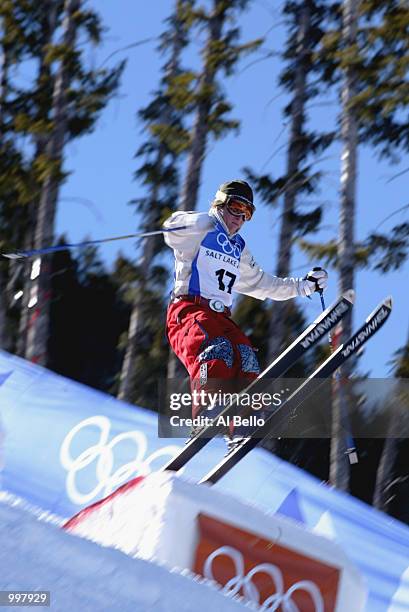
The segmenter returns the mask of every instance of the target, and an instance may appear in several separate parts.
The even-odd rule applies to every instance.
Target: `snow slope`
[[[35,608],[60,612],[106,612],[110,611],[133,612],[183,612],[216,610],[222,612],[238,612],[249,607],[237,601],[229,599],[213,586],[196,580],[193,576],[169,571],[163,567],[141,559],[132,559],[119,551],[103,547],[65,532],[49,522],[42,521],[20,507],[2,502],[0,506],[0,590],[50,590],[51,607],[37,606]],[[0,609],[16,611],[16,607],[3,607]]]

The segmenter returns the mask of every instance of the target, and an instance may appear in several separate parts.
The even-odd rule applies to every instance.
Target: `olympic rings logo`
[[[241,254],[241,247],[237,244],[232,243],[224,232],[219,232],[217,235],[217,242],[222,248],[225,254],[229,255],[233,255],[237,259],[239,259]]]
[[[307,592],[310,596],[315,608],[315,612],[324,612],[324,602],[320,591],[316,584],[309,580],[298,581],[285,592],[283,577],[281,570],[275,565],[268,563],[263,563],[258,565],[245,574],[244,559],[242,553],[230,546],[222,546],[210,554],[206,559],[203,570],[204,577],[210,580],[216,581],[213,574],[213,563],[216,558],[224,556],[230,558],[234,566],[235,576],[224,585],[223,592],[230,596],[236,596],[242,588],[244,597],[258,605],[260,604],[260,594],[252,579],[258,573],[270,575],[276,591],[266,599],[260,607],[260,611],[276,611],[281,606],[282,612],[299,612],[299,608],[292,599],[292,595],[297,591]]]
[[[108,442],[111,424],[107,417],[99,415],[83,420],[73,427],[64,439],[60,449],[60,461],[63,467],[67,470],[66,487],[68,497],[75,503],[80,505],[89,503],[102,493],[104,498],[127,480],[136,476],[145,476],[151,472],[151,465],[153,461],[163,456],[173,457],[181,448],[174,446],[169,446],[159,449],[147,456],[148,449],[146,436],[141,431],[130,431],[119,434]],[[71,446],[76,435],[85,428],[93,426],[99,428],[99,438],[97,442],[80,453],[77,457],[72,457]],[[112,473],[114,462],[114,450],[116,445],[126,440],[131,441],[135,446],[135,455],[133,460],[121,466]],[[87,467],[95,460],[97,484],[92,490],[86,493],[80,492],[77,486],[77,476],[80,471]]]

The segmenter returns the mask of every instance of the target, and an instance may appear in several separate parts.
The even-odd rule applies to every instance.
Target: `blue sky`
[[[138,220],[128,202],[135,197],[143,197],[143,187],[132,179],[137,165],[134,155],[144,138],[135,113],[149,101],[158,84],[160,67],[163,61],[156,51],[156,41],[152,41],[116,54],[106,61],[108,66],[127,56],[128,60],[119,94],[104,111],[93,133],[68,146],[65,169],[72,173],[61,191],[56,232],[66,234],[70,241],[79,241],[87,237],[96,239],[138,231]],[[210,144],[201,183],[199,210],[206,210],[219,184],[228,179],[242,176],[242,167],[249,166],[256,172],[270,172],[277,177],[284,167],[287,129],[281,113],[287,97],[277,86],[280,63],[276,56],[264,60],[260,54],[243,59],[236,75],[225,82],[227,96],[234,107],[232,116],[241,120],[240,133]],[[390,368],[387,364],[395,350],[405,343],[409,328],[408,268],[408,264],[403,270],[385,275],[366,271],[358,272],[356,281],[355,326],[359,326],[380,300],[391,294],[394,299],[394,311],[386,326],[367,347],[361,362],[361,369],[370,372],[372,377],[387,377]],[[157,37],[164,29],[163,21],[170,14],[173,4],[172,0],[159,0],[141,5],[133,0],[90,0],[88,4],[98,11],[109,30],[102,48],[87,51],[87,58],[97,66],[119,49],[143,40]],[[362,239],[394,211],[407,204],[406,174],[394,180],[389,180],[408,165],[408,158],[393,166],[378,161],[373,150],[364,147],[359,150],[357,240]],[[267,271],[273,272],[275,267],[279,218],[279,209],[273,210],[256,203],[257,211],[252,221],[244,228],[243,236],[260,265]],[[279,9],[282,4],[256,0],[250,10],[242,16],[240,22],[243,40],[266,36],[264,48],[277,53],[282,50],[284,36]],[[325,173],[320,192],[312,199],[325,203],[324,229],[316,239],[336,237],[338,220],[340,149],[335,144],[318,165]],[[334,92],[326,98],[325,105],[311,108],[311,125],[330,126],[338,109]],[[119,251],[134,259],[138,256],[133,241],[101,245],[100,255],[110,265]],[[297,253],[294,259],[292,274],[301,276],[319,262],[311,262],[305,254]],[[312,320],[321,309],[318,297],[312,301],[303,300],[307,318]],[[328,305],[337,295],[337,273],[330,270],[330,283],[326,297]],[[402,212],[385,223],[379,228],[384,231],[403,220]],[[200,45],[196,42],[191,54],[194,63]]]

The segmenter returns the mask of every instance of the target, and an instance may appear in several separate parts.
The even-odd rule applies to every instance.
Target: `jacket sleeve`
[[[254,259],[249,250],[245,247],[242,253],[240,264],[240,277],[238,283],[234,286],[235,291],[263,300],[267,298],[280,301],[285,300],[299,296],[306,297],[310,292],[305,280],[297,278],[282,278],[269,274],[262,270]]]
[[[165,232],[164,236],[165,243],[174,250],[179,250],[184,252],[195,251],[202,238],[204,233],[210,229],[213,225],[211,218],[205,213],[176,211],[167,219],[163,225],[164,229],[170,229],[173,231]]]

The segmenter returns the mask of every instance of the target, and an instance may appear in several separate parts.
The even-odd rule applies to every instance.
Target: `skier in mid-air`
[[[175,282],[167,314],[167,335],[172,349],[185,366],[190,376],[192,390],[219,391],[221,383],[224,391],[238,391],[259,374],[259,365],[253,346],[248,338],[231,318],[231,309],[234,291],[260,299],[285,300],[299,296],[306,297],[317,291],[326,290],[328,273],[321,269],[310,271],[305,278],[280,278],[264,272],[255,261],[239,232],[245,222],[250,221],[255,211],[253,192],[249,184],[242,180],[232,180],[222,184],[217,191],[208,213],[187,212],[177,211],[164,223],[166,243],[173,249],[175,258]],[[196,417],[205,409],[203,405],[192,404],[192,416]]]

